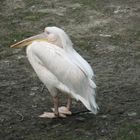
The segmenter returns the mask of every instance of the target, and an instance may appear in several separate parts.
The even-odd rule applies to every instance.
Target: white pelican
[[[73,45],[68,35],[61,29],[57,27],[46,27],[43,33],[26,39],[19,42],[11,46],[13,49],[13,47],[17,48],[25,46],[27,46],[26,53],[27,53],[27,57],[30,63],[41,81],[42,81],[49,91],[53,98],[54,106],[53,112],[43,112],[45,113],[39,116],[42,117],[53,118],[60,117],[66,117],[66,115],[70,115],[71,113],[70,109],[71,107],[72,97],[82,102],[88,110],[95,114],[97,113],[98,107],[95,100],[95,90],[96,86],[93,80],[94,74],[92,69],[90,65],[74,50]],[[59,107],[58,92],[59,94],[59,92],[68,94],[68,99],[66,107]]]

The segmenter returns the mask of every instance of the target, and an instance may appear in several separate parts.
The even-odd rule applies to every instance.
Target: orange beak
[[[9,47],[14,48],[20,48],[30,45],[32,42],[37,41],[49,41],[47,39],[47,35],[45,33],[41,33],[41,34],[36,35],[23,40],[14,44]]]

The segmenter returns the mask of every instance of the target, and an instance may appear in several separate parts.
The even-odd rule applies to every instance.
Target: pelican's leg
[[[54,96],[53,99],[54,107],[53,112],[45,112],[41,115],[38,117],[47,118],[55,118],[60,117],[64,118],[67,116],[62,113],[58,111],[58,109],[59,101],[58,96]]]
[[[58,109],[58,102],[59,104],[58,98],[56,95],[54,98],[53,96],[54,109],[54,111],[52,112],[45,112],[38,117],[45,118],[57,118],[59,116]]]
[[[56,97],[53,97],[54,108],[54,112],[56,116],[59,116],[58,108],[59,104],[59,101],[58,96],[54,96]]]
[[[54,98],[53,96],[54,109],[54,111],[52,112],[45,112],[38,117],[45,118],[57,118],[59,116],[58,109],[58,105],[59,103],[58,98],[56,95]]]
[[[58,107],[59,105],[59,101],[58,96],[54,96],[56,97],[53,97],[54,104],[54,108],[53,111],[56,117],[60,117],[65,118],[67,116],[62,112],[60,111]]]
[[[70,110],[71,108],[72,103],[72,99],[71,96],[68,96],[67,105],[67,109]]]
[[[71,115],[73,113],[69,110],[71,109],[72,100],[71,96],[68,96],[67,104],[66,107],[64,106],[59,107],[58,109],[59,113],[61,113],[67,115]]]

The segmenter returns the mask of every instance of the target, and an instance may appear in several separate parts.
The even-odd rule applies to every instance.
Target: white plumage
[[[30,63],[40,79],[48,89],[52,96],[57,96],[58,92],[66,93],[68,94],[77,100],[80,100],[85,106],[85,107],[93,113],[96,114],[98,109],[98,105],[96,104],[95,97],[95,90],[96,86],[93,80],[94,74],[90,65],[73,49],[73,45],[67,34],[61,29],[56,27],[46,27],[45,30],[43,39],[44,38],[48,39],[48,41],[42,40],[37,40],[33,41],[30,45],[29,44],[26,50],[27,56]],[[20,44],[22,43],[18,43],[18,45]]]

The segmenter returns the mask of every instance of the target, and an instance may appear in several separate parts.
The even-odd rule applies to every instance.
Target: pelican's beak
[[[29,45],[34,41],[47,41],[47,35],[45,33],[41,33],[41,34],[36,35],[28,38],[16,43],[16,44],[11,45],[10,47],[13,48],[19,48],[24,47]]]

